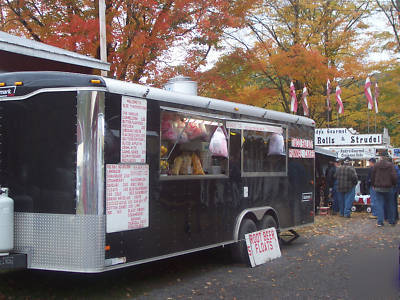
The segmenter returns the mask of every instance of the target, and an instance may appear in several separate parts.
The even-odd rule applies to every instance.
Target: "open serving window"
[[[260,124],[241,122],[227,122],[226,124],[227,128],[236,129],[240,129],[242,133],[242,176],[254,177],[255,176],[285,176],[287,173],[287,154],[286,156],[287,143],[286,128],[264,124]]]
[[[229,149],[228,134],[226,130],[225,121],[206,115],[201,115],[187,111],[179,110],[171,110],[167,108],[163,108],[161,112],[161,127],[160,168],[161,178],[166,179],[178,178],[182,179],[187,178],[204,178],[204,176],[224,177],[228,175],[228,159]]]

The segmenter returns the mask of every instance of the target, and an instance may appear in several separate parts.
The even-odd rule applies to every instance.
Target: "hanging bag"
[[[221,127],[218,127],[211,138],[210,142],[209,149],[213,156],[218,156],[227,158],[228,156],[227,141],[226,135],[224,131]]]

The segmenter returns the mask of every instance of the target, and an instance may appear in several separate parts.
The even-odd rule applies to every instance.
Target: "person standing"
[[[346,157],[343,162],[342,166],[338,167],[334,178],[338,181],[338,193],[339,207],[340,215],[345,217],[350,218],[351,214],[351,208],[354,201],[355,195],[355,187],[358,181],[358,178],[355,169],[352,165],[350,157]]]
[[[384,218],[384,207],[387,207],[387,214],[388,221],[391,225],[395,225],[395,214],[392,203],[394,197],[393,193],[395,188],[397,184],[397,176],[396,171],[394,165],[391,161],[387,151],[381,154],[383,156],[381,160],[377,162],[372,170],[371,183],[376,193],[376,199],[377,226],[379,227],[383,226]]]
[[[368,171],[367,182],[367,186],[370,194],[370,198],[371,214],[370,218],[376,219],[377,217],[375,206],[376,196],[375,191],[372,187],[371,181],[372,171],[373,168],[376,162],[376,159],[374,158],[370,158],[369,161],[370,168]]]
[[[340,211],[339,210],[337,190],[337,180],[335,179],[335,175],[339,162],[337,158],[335,161],[330,161],[328,167],[326,171],[326,179],[327,183],[332,199],[332,208],[333,214],[335,214]]]
[[[397,176],[397,183],[395,188],[394,191],[393,207],[394,211],[394,218],[395,222],[398,222],[399,218],[398,207],[398,198],[400,190],[400,168],[398,164],[395,164],[395,168]]]

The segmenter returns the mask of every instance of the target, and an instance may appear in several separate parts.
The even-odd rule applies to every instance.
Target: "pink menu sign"
[[[110,164],[106,164],[106,199],[107,233],[144,228],[149,226],[149,169],[148,165]]]
[[[124,96],[122,97],[121,114],[121,163],[145,163],[146,159],[146,129],[147,107],[147,102],[144,100]]]

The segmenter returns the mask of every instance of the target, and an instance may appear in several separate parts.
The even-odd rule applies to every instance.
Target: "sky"
[[[371,26],[369,30],[371,32],[387,31],[392,32],[392,29],[383,13],[376,13],[368,18],[367,18],[366,22]],[[212,68],[221,56],[228,52],[230,47],[225,41],[222,45],[228,49],[224,51],[217,51],[213,48],[210,52],[207,59],[207,65],[201,68],[200,71],[205,71]],[[394,54],[387,51],[381,51],[377,52],[372,52],[367,59],[373,62],[378,62],[384,60],[388,60],[396,57]],[[173,59],[171,65],[176,66],[182,63],[185,56],[186,48],[175,47],[172,56]],[[360,36],[360,38],[368,38],[366,34],[365,36]],[[397,55],[397,58],[400,59],[400,55]]]

